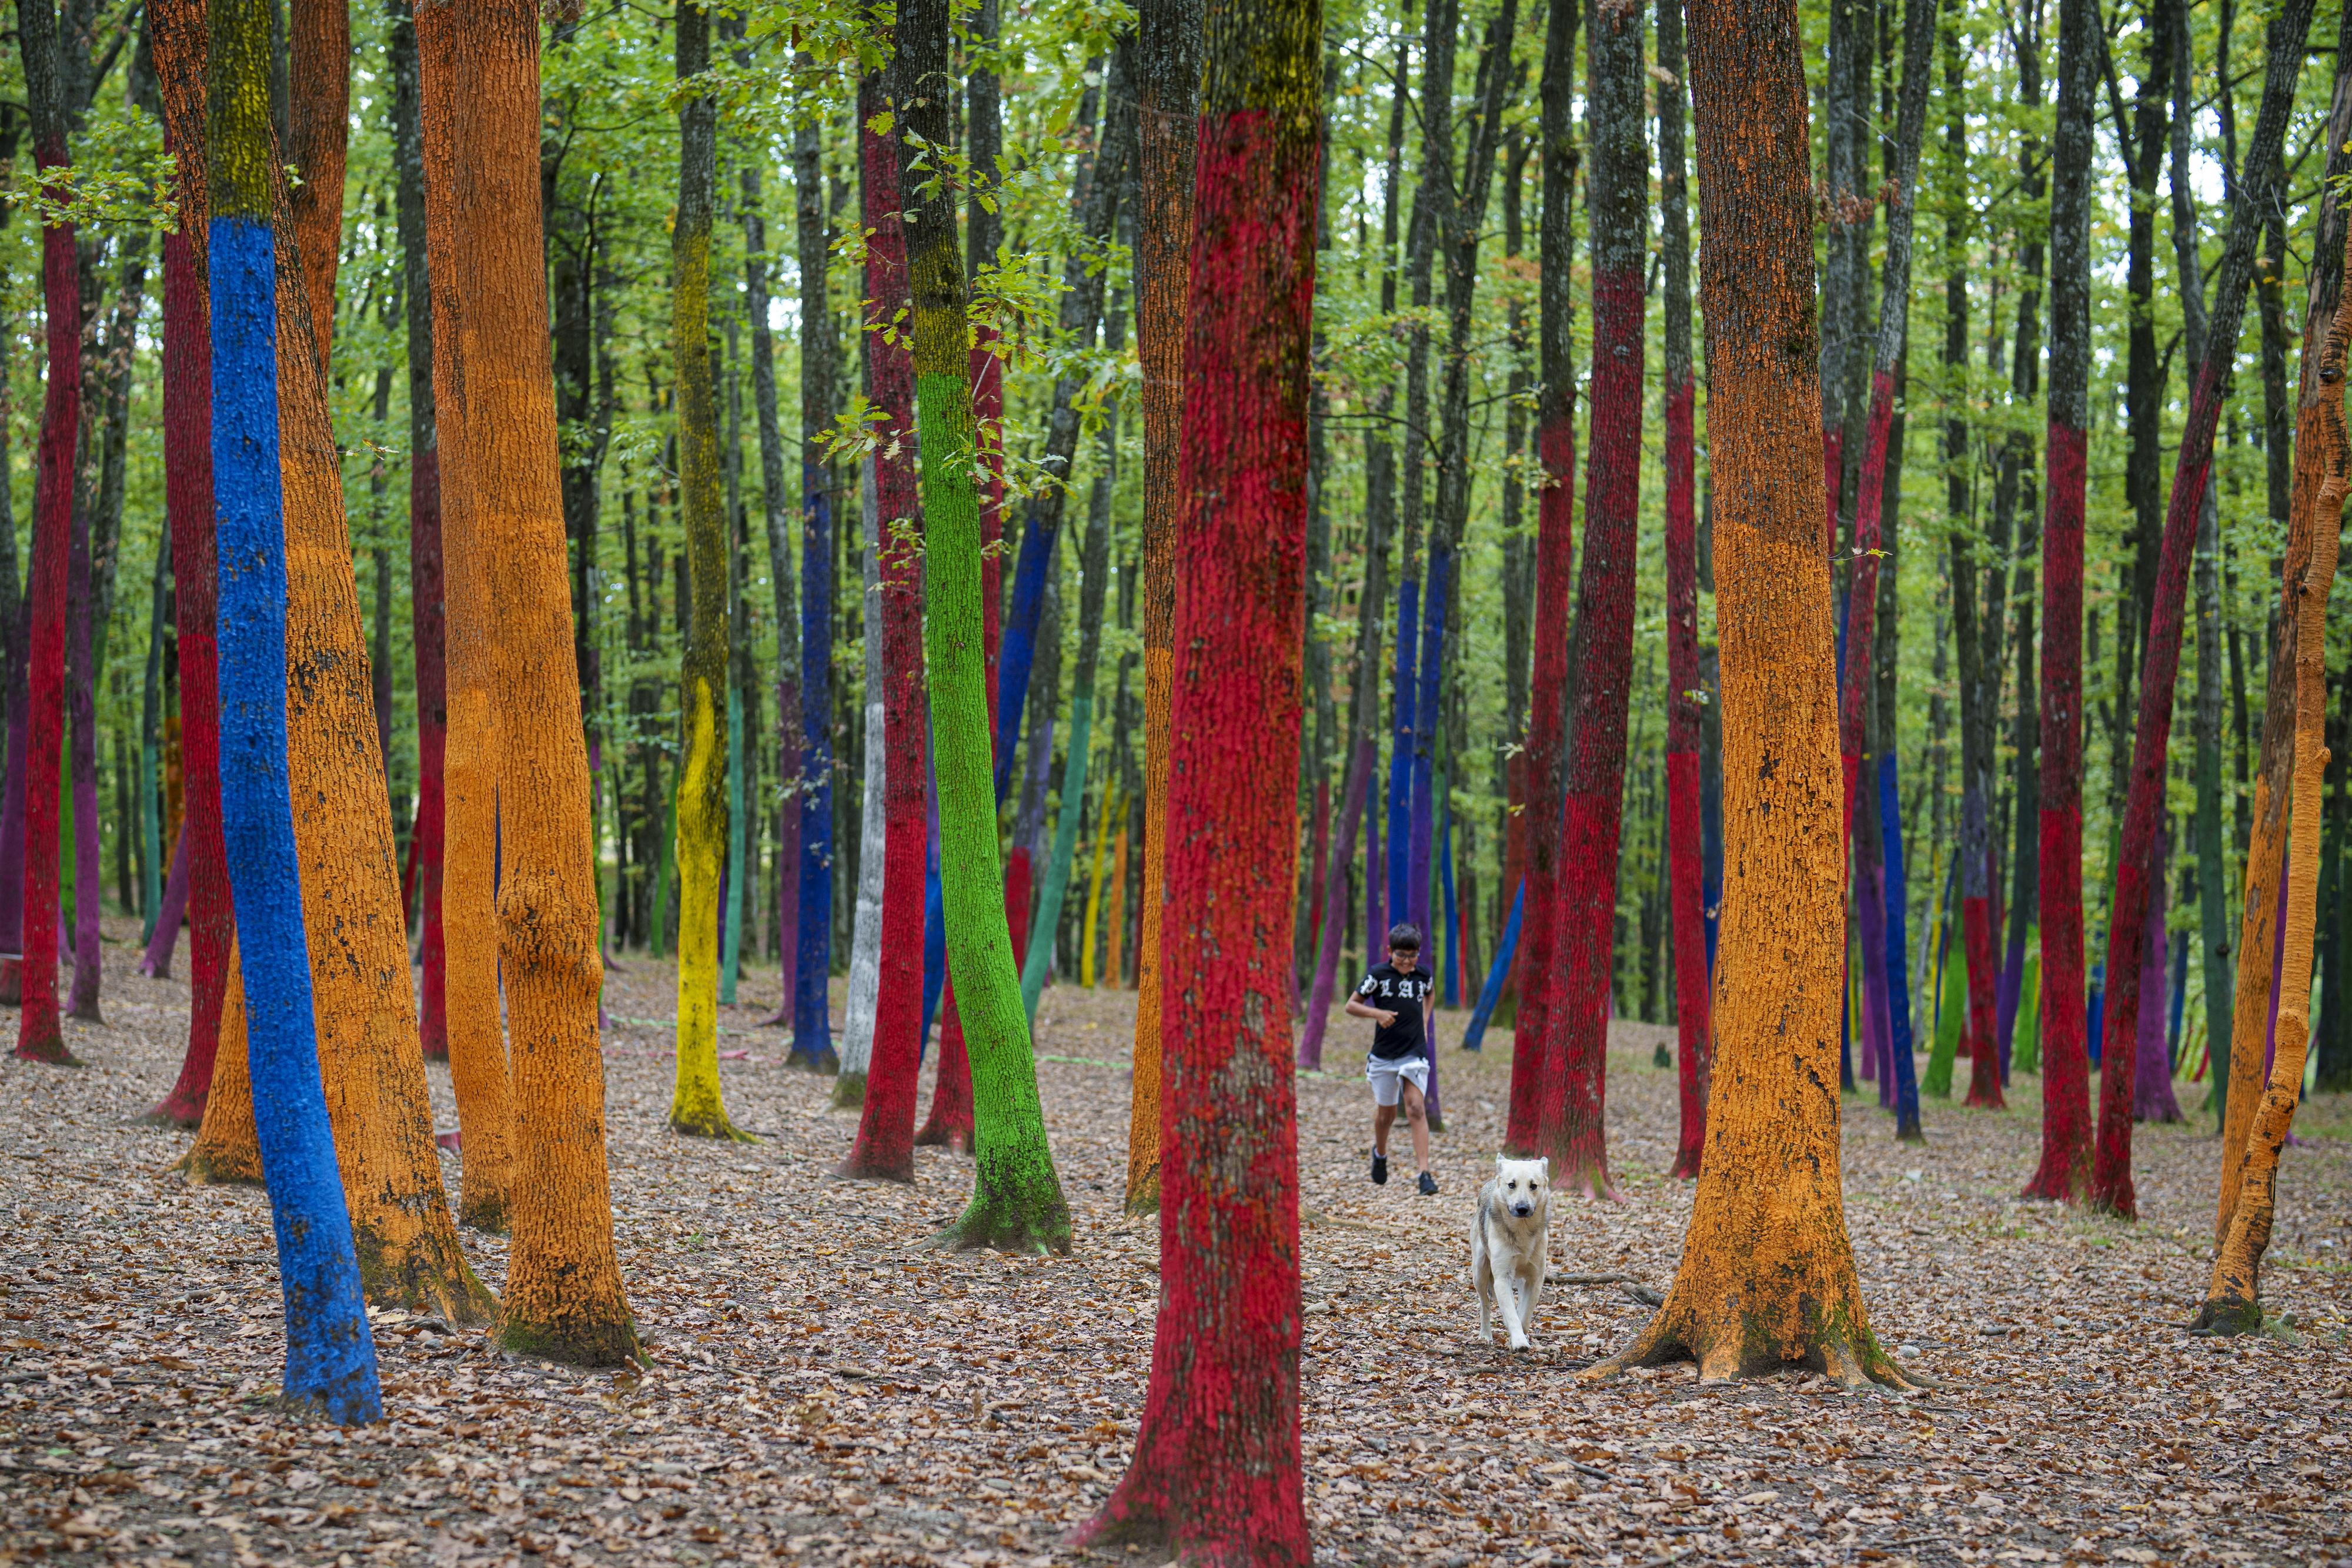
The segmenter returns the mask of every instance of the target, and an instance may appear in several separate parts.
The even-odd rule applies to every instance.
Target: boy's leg
[[[1375,1155],[1385,1158],[1387,1154],[1388,1137],[1397,1115],[1397,1107],[1391,1105],[1376,1105],[1373,1121],[1373,1144]],[[1408,1084],[1406,1092],[1412,1092]]]
[[[1409,1081],[1402,1084],[1401,1099],[1409,1124],[1417,1168],[1424,1173],[1430,1169],[1429,1135],[1424,1100],[1422,1091]]]

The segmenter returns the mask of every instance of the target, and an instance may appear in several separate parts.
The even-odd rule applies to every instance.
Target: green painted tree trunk
[[[940,1246],[1067,1252],[1072,1227],[1045,1134],[1030,1039],[1005,924],[983,663],[981,521],[974,472],[974,428],[968,388],[968,317],[952,186],[929,165],[928,150],[952,143],[949,101],[933,92],[911,100],[898,129],[903,189],[919,196],[908,204],[918,426],[922,449],[921,490],[926,520],[926,650],[930,677],[949,967],[971,1060],[976,1117],[975,1187],[966,1213],[938,1239]],[[897,20],[898,68],[907,81],[947,79],[950,71],[949,0],[905,0]]]

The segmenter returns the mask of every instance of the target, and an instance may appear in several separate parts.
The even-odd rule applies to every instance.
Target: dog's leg
[[[1515,1270],[1510,1275],[1500,1281],[1496,1294],[1496,1307],[1507,1332],[1508,1347],[1514,1350],[1527,1348],[1528,1343],[1518,1307],[1518,1281]]]
[[[1546,1271],[1543,1259],[1539,1256],[1528,1277],[1527,1306],[1522,1321],[1525,1327],[1531,1333],[1541,1300]]]

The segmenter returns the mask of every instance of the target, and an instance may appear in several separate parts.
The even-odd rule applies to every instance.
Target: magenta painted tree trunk
[[[26,839],[21,997],[17,1058],[59,1064],[77,1062],[63,1040],[57,993],[59,879],[59,763],[63,734],[68,557],[71,546],[75,455],[81,404],[81,315],[73,226],[46,225],[42,237],[47,359],[43,421],[37,457],[34,536],[28,590],[31,610],[28,644]],[[33,0],[17,7],[37,170],[44,172],[68,168],[56,11],[46,0]]]
[[[168,978],[179,929],[186,916],[189,887],[188,837],[184,831],[175,841],[172,862],[162,889],[155,928],[139,963],[138,973],[151,977]]]
[[[2228,237],[2212,301],[2207,360],[2196,369],[2192,397],[2180,436],[2158,567],[2155,599],[2147,635],[2109,930],[2099,1107],[2089,1197],[2096,1207],[2127,1217],[2137,1214],[2131,1154],[2141,963],[2155,840],[2164,807],[2164,785],[2189,573],[2200,507],[2211,472],[2213,442],[2261,235],[2282,179],[2279,154],[2309,28],[2313,0],[2287,0],[2269,26],[2269,58],[2261,110],[2245,153],[2246,166],[2235,188]]]
[[[887,337],[870,332],[871,402],[885,417],[874,466],[881,538],[878,550],[884,671],[885,828],[879,980],[866,1090],[857,1137],[842,1174],[913,1181],[912,1143],[920,1059],[929,777],[923,634],[923,567],[915,449],[914,376],[910,337],[903,330]],[[866,79],[860,108],[866,256],[866,307],[877,325],[896,321],[911,308],[897,147],[873,126],[884,105],[886,72],[875,72]]]
[[[1545,1089],[1548,1016],[1554,989],[1554,933],[1559,884],[1562,733],[1569,667],[1569,613],[1572,591],[1575,447],[1573,347],[1573,207],[1575,189],[1574,50],[1580,9],[1571,1],[1553,5],[1548,17],[1542,87],[1543,203],[1539,231],[1539,390],[1536,449],[1544,482],[1539,491],[1530,701],[1527,735],[1525,887],[1510,1091],[1504,1145],[1510,1153],[1532,1154],[1538,1145]]]
[[[68,736],[69,780],[74,807],[73,852],[77,876],[72,920],[73,974],[67,1007],[68,1015],[81,1021],[102,1022],[100,1003],[101,967],[100,917],[102,886],[97,800],[94,677],[91,666],[94,606],[89,507],[77,505],[74,511],[68,570],[66,706],[72,723]]]
[[[1319,0],[1212,0],[1205,10],[1180,486],[1177,575],[1162,957],[1172,982],[1162,994],[1160,1296],[1150,1377],[1132,1466],[1081,1539],[1160,1541],[1181,1561],[1304,1567],[1310,1561],[1300,1448],[1300,1304],[1297,1121],[1288,1003],[1296,873],[1307,463],[1308,358],[1321,139]]]
[[[1545,1021],[1545,1091],[1538,1116],[1537,1152],[1549,1157],[1555,1186],[1597,1196],[1611,1195],[1603,1119],[1619,852],[1630,686],[1644,400],[1647,154],[1643,130],[1646,74],[1639,20],[1595,12],[1587,29],[1590,166],[1588,207],[1593,301],[1592,414],[1586,457],[1585,532],[1577,597],[1574,707],[1562,789],[1564,808],[1555,905],[1551,994]]]

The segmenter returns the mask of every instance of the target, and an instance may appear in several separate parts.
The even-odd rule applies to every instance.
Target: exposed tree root
[[[1687,1360],[1696,1362],[1701,1384],[1720,1384],[1772,1375],[1794,1366],[1823,1375],[1850,1390],[1876,1385],[1913,1393],[1935,1386],[1931,1381],[1900,1369],[1867,1330],[1833,1320],[1812,1324],[1797,1343],[1780,1343],[1759,1323],[1745,1319],[1729,1301],[1706,1314],[1688,1304],[1679,1286],[1651,1322],[1628,1347],[1578,1374],[1580,1380],[1600,1382],[1635,1369]]]

